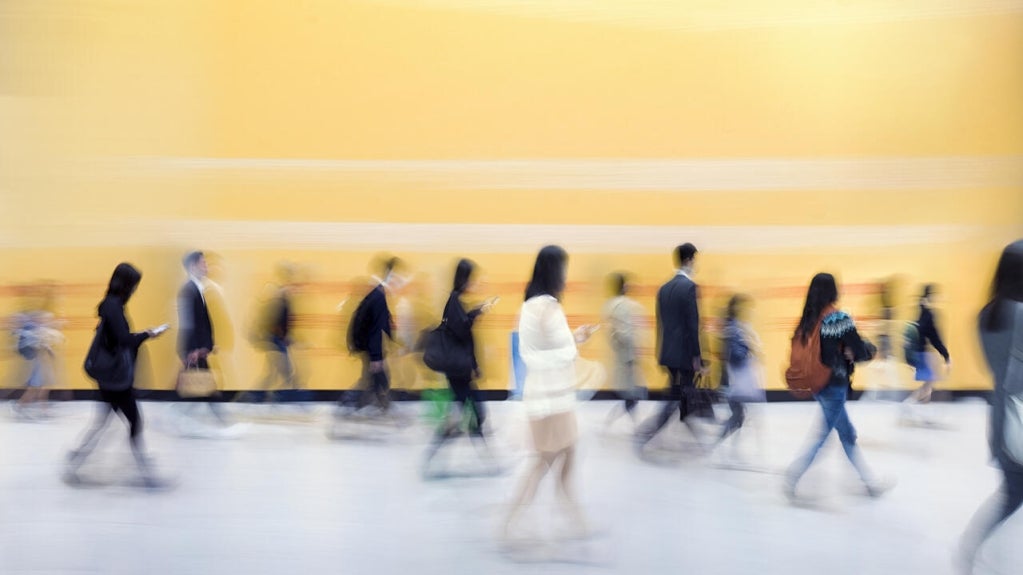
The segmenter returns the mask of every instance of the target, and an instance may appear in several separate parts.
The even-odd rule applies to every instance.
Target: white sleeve
[[[573,363],[578,355],[574,337],[568,325],[567,319],[560,305],[556,301],[544,302],[524,308],[520,320],[520,354],[528,369],[543,370],[562,368]]]

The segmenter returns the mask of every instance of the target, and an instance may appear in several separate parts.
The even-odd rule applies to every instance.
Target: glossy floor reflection
[[[448,446],[430,468],[431,480],[423,479],[423,457],[430,435],[423,404],[402,403],[403,425],[350,423],[335,427],[328,406],[227,406],[238,426],[224,433],[205,421],[202,409],[187,415],[179,404],[145,403],[143,407],[151,451],[170,488],[153,491],[138,487],[122,424],[114,422],[83,472],[87,484],[74,489],[60,480],[63,455],[87,425],[92,403],[57,404],[51,421],[17,421],[4,404],[0,424],[0,572],[6,575],[73,573],[84,574],[461,573],[613,573],[932,574],[953,573],[951,559],[956,540],[977,507],[998,486],[999,474],[986,461],[985,405],[975,402],[933,405],[927,415],[936,426],[899,426],[893,405],[855,402],[849,407],[870,467],[899,482],[882,500],[864,496],[834,439],[801,485],[801,504],[792,506],[782,497],[780,471],[800,449],[819,412],[813,404],[770,404],[757,410],[745,441],[745,459],[735,465],[728,449],[710,456],[699,456],[682,426],[670,427],[641,461],[635,454],[624,418],[609,430],[603,425],[611,402],[589,402],[580,406],[582,438],[577,488],[598,535],[583,541],[565,536],[549,481],[523,525],[524,539],[511,549],[498,543],[499,522],[525,460],[524,422],[517,402],[488,403],[492,413],[491,459],[485,459],[464,436]],[[1023,549],[1014,543],[1023,533],[1023,519],[1016,517],[985,548],[977,573],[1023,573]],[[642,414],[652,414],[653,403],[641,404]]]

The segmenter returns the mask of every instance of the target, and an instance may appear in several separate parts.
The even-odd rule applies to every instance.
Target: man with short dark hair
[[[348,409],[338,415],[350,415],[356,410],[374,403],[385,414],[390,408],[389,394],[390,384],[385,364],[384,337],[392,338],[392,315],[389,308],[387,298],[388,293],[397,293],[404,287],[405,279],[398,273],[401,266],[401,260],[392,257],[384,260],[380,263],[379,275],[373,275],[377,286],[368,293],[358,306],[352,318],[353,325],[349,326],[349,345],[352,352],[360,354],[363,364],[362,374],[357,385],[357,393],[342,394],[341,404]]]
[[[639,433],[639,447],[646,444],[667,424],[675,410],[679,410],[681,419],[699,440],[695,430],[687,419],[696,407],[695,375],[704,372],[700,344],[700,332],[697,285],[693,279],[697,249],[692,243],[685,243],[677,247],[674,254],[677,271],[675,276],[661,287],[657,295],[656,306],[658,362],[669,371],[669,400],[651,425]]]
[[[178,355],[185,366],[205,370],[209,370],[208,357],[214,350],[214,333],[205,296],[206,288],[205,279],[208,273],[208,268],[205,256],[202,251],[194,251],[187,254],[183,260],[183,264],[188,274],[188,279],[178,293],[178,315],[179,319],[178,344]],[[221,424],[226,423],[225,419],[214,403],[208,402],[210,409]]]

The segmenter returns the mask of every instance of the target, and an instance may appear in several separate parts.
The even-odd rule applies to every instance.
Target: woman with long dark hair
[[[865,484],[868,494],[878,497],[890,488],[890,484],[874,479],[864,463],[856,442],[856,432],[848,416],[845,405],[856,363],[870,360],[876,354],[876,348],[860,337],[851,316],[835,307],[839,296],[836,280],[831,274],[819,273],[811,280],[801,318],[794,335],[805,343],[812,337],[820,337],[821,362],[831,370],[831,376],[824,388],[814,396],[823,410],[823,423],[809,450],[792,464],[785,476],[785,494],[791,499],[795,498],[797,484],[810,466],[832,431],[837,431],[845,453]]]
[[[467,259],[460,259],[456,266],[452,291],[444,309],[442,320],[456,348],[451,351],[459,356],[452,364],[460,366],[444,373],[452,392],[457,415],[453,420],[443,421],[427,454],[427,464],[444,443],[460,433],[463,414],[469,409],[468,433],[474,438],[483,439],[482,427],[486,417],[481,395],[473,382],[480,376],[473,332],[473,325],[478,317],[489,310],[496,302],[496,298],[489,299],[484,303],[467,310],[462,300],[463,296],[471,294],[475,289],[475,263]]]
[[[131,449],[146,485],[152,487],[159,485],[154,476],[143,444],[141,412],[135,397],[134,382],[134,365],[139,347],[148,339],[157,337],[167,329],[166,325],[141,332],[132,333],[124,309],[141,280],[141,273],[129,263],[121,263],[114,269],[105,297],[98,307],[99,322],[97,337],[106,348],[115,353],[127,350],[132,363],[130,379],[124,383],[128,387],[120,389],[121,385],[114,386],[99,381],[99,392],[102,403],[91,426],[77,448],[68,455],[67,479],[72,483],[79,482],[77,472],[97,443],[101,432],[107,425],[111,414],[118,413],[128,422]]]
[[[593,326],[583,326],[572,332],[560,302],[566,283],[567,253],[559,246],[546,246],[538,253],[519,318],[520,353],[527,370],[523,394],[536,460],[522,481],[504,525],[504,537],[508,537],[517,517],[534,498],[541,480],[552,468],[559,467],[558,493],[567,505],[577,528],[585,534],[587,528],[572,485],[575,463],[575,449],[578,433],[575,411],[576,385],[575,361],[578,355],[577,344],[586,341],[597,329]]]
[[[986,361],[993,376],[994,387],[991,396],[989,435],[989,450],[1003,473],[1003,485],[975,515],[961,543],[960,558],[962,572],[971,574],[978,550],[996,528],[1023,506],[1023,463],[1012,456],[1007,448],[1006,408],[1009,400],[1023,396],[1023,371],[1010,369],[1010,362],[1020,362],[1012,355],[1023,352],[1018,346],[1023,347],[1023,271],[1023,240],[1019,240],[1005,247],[997,266],[991,292],[991,299],[979,315],[979,334]]]

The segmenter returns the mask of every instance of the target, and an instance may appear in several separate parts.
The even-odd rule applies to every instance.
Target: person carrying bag
[[[130,264],[122,263],[115,268],[104,299],[97,309],[100,321],[83,366],[87,374],[97,382],[102,403],[91,426],[76,449],[69,453],[65,479],[72,484],[80,483],[78,471],[98,442],[101,433],[106,426],[112,413],[116,412],[124,416],[129,425],[131,449],[147,487],[158,487],[161,483],[153,475],[143,444],[141,415],[134,391],[135,362],[139,347],[150,338],[158,337],[168,329],[167,324],[142,332],[132,333],[124,309],[141,280],[141,273]]]

